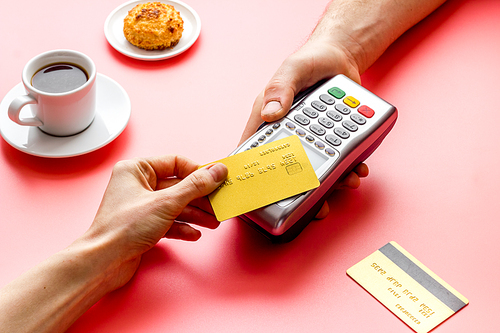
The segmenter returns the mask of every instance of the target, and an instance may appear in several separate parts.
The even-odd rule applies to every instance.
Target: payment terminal
[[[255,134],[230,154],[230,156],[249,149],[257,149],[261,145],[293,135],[299,137],[320,182],[320,186],[309,191],[241,215],[242,219],[275,242],[286,242],[295,238],[315,216],[327,198],[335,188],[336,183],[343,179],[354,167],[365,160],[379,145],[395,124],[397,117],[397,109],[387,102],[343,75],[338,75],[328,80],[323,81],[296,96],[292,107],[287,115],[279,121],[262,124]]]

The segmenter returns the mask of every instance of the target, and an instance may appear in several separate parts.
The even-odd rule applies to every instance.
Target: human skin
[[[65,249],[55,254],[19,277],[0,290],[0,326],[3,332],[63,332],[80,316],[103,296],[127,283],[136,271],[142,255],[164,237],[193,241],[200,237],[200,232],[193,228],[192,223],[213,229],[218,226],[206,196],[218,187],[227,176],[227,168],[219,163],[198,170],[199,165],[181,156],[164,156],[120,162],[115,166],[108,186],[94,220],[88,231]],[[404,32],[442,4],[445,0],[334,0],[329,5],[323,17],[305,45],[285,60],[256,100],[242,138],[244,140],[253,134],[262,121],[272,121],[282,118],[288,111],[296,93],[322,79],[342,73],[359,83],[361,74],[383,53],[388,46]],[[368,167],[362,163],[341,184],[351,188],[359,186],[359,178],[368,175]]]
[[[206,196],[218,187],[227,176],[227,168],[222,164],[218,163],[198,170],[199,165],[181,156],[164,156],[160,157],[119,162],[114,169],[100,206],[90,228],[67,248],[55,254],[19,277],[0,290],[0,326],[3,332],[63,332],[82,314],[103,296],[128,282],[138,268],[142,255],[164,237],[192,241],[196,240],[202,235],[191,224],[213,229],[219,226]]]
[[[305,44],[298,50],[285,59],[263,90],[256,98],[249,118],[241,138],[240,144],[250,137],[263,121],[270,122],[275,121],[285,116],[292,105],[294,96],[299,92],[323,79],[332,77],[338,74],[343,74],[361,85],[361,76],[383,53],[398,37],[441,5],[446,0],[333,0],[329,4],[322,18]],[[357,188],[360,184],[360,178],[367,176],[369,171],[366,164],[361,163],[340,183],[340,187],[349,188]],[[330,212],[326,201],[316,218],[324,218]]]

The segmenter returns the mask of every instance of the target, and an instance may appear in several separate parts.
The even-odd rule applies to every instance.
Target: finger
[[[166,238],[183,240],[188,241],[194,241],[198,240],[201,236],[201,232],[187,224],[178,222],[174,222],[170,228],[164,236]]]
[[[214,212],[210,202],[206,196],[204,197],[198,198],[190,202],[190,206],[196,207],[212,215],[214,214]]]
[[[332,45],[326,45],[322,43],[308,42],[300,49],[285,60],[266,87],[263,100],[262,118],[266,121],[274,121],[284,116],[289,110],[293,102],[294,96],[300,91],[310,86],[323,79],[332,77],[338,74],[344,74],[359,84],[361,83],[359,71],[357,67],[350,57],[341,49]]]
[[[360,177],[363,178],[368,176],[369,174],[369,170],[368,166],[364,163],[359,163],[361,164],[357,165],[353,171]]]
[[[329,206],[327,201],[325,201],[322,206],[320,210],[316,215],[315,218],[318,219],[324,219],[329,213]]]
[[[183,178],[198,168],[198,164],[182,156],[170,155],[162,156],[146,158],[138,158],[126,161],[120,161],[114,166],[112,179],[125,177],[128,178],[133,177],[144,188],[153,191],[158,189],[165,188],[165,184],[161,186],[157,185],[164,179],[175,178]]]
[[[360,186],[360,177],[364,177],[368,176],[369,172],[368,166],[364,163],[360,163],[360,164],[356,166],[354,170],[340,183],[339,188],[349,188],[354,189]],[[326,217],[329,213],[329,206],[327,201],[325,201],[322,206],[320,210],[315,217],[317,219],[322,219]]]
[[[285,60],[285,61],[273,76],[265,88],[262,103],[261,116],[263,120],[270,122],[277,120],[285,116],[291,107],[295,96],[304,86],[305,81],[304,78],[309,76],[304,71],[305,66],[301,66],[296,62],[295,58],[292,56]]]
[[[217,163],[201,168],[187,175],[182,181],[175,185],[164,190],[168,192],[168,197],[171,201],[172,205],[172,213],[180,214],[187,205],[193,200],[207,195],[214,191],[226,178],[228,171],[226,166],[221,163]]]
[[[323,79],[339,73],[340,67],[337,63],[337,56],[320,48],[306,44],[300,49],[285,60],[271,79],[265,89],[263,101],[262,118],[266,121],[274,121],[284,116],[292,106],[294,97],[297,93]]]
[[[211,215],[213,215],[214,214],[213,209],[207,197],[200,197],[202,198],[197,198],[190,202],[189,205],[198,208]],[[175,185],[181,182],[183,180],[179,178],[169,178],[167,179],[159,180],[157,186],[157,190],[165,189]]]
[[[369,173],[369,169],[367,165],[364,163],[360,163],[342,180],[340,182],[337,188],[342,189],[348,188],[353,189],[355,189],[359,187],[361,182],[361,178],[367,177]]]
[[[244,130],[240,139],[239,146],[255,133],[259,126],[262,124],[263,120],[261,116],[262,105],[263,101],[263,96],[264,92],[262,91],[257,97],[253,105],[251,113]]]
[[[359,187],[361,182],[359,176],[354,172],[350,172],[339,184],[338,188],[341,189],[347,188],[354,189],[358,188]]]
[[[175,220],[193,224],[195,224],[207,228],[211,229],[215,229],[221,224],[217,220],[215,216],[197,207],[191,205],[187,205],[184,209],[178,216]]]
[[[164,156],[160,156],[143,159],[154,171],[158,179],[167,179],[171,177],[184,178],[188,175],[199,168],[199,164],[183,156],[177,155],[166,155]]]
[[[163,189],[168,188],[177,184],[183,180],[179,178],[170,177],[172,178],[162,179],[160,179],[157,181],[156,190],[160,190]]]

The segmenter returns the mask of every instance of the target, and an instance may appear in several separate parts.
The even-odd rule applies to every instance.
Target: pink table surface
[[[71,327],[70,332],[407,332],[412,331],[346,275],[346,269],[393,239],[471,301],[467,307],[433,331],[438,332],[496,332],[500,324],[498,313],[500,248],[498,214],[500,115],[498,104],[500,69],[500,3],[496,0],[458,0],[450,1],[399,39],[363,76],[363,85],[398,107],[400,114],[397,125],[377,151],[367,160],[372,172],[358,190],[338,190],[329,200],[332,213],[324,220],[312,223],[294,242],[275,246],[236,218],[225,222],[216,230],[206,231],[197,243],[164,240],[144,256],[136,276],[127,285],[103,298]],[[189,0],[203,21],[200,37],[190,50],[172,59],[156,62],[135,61],[115,51],[106,41],[103,30],[104,20],[122,0],[31,1],[2,3],[0,62],[0,97],[20,82],[22,66],[34,55],[51,49],[66,48],[80,50],[94,59],[99,72],[113,78],[127,90],[132,104],[132,115],[126,130],[111,144],[93,153],[66,159],[47,159],[26,155],[0,140],[0,283],[1,287],[24,271],[72,242],[88,228],[95,214],[114,163],[122,159],[163,154],[183,154],[203,164],[226,156],[237,145],[255,97],[284,59],[304,42],[325,8],[326,1],[256,1]]]

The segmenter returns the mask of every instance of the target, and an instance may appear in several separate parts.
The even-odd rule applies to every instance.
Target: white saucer
[[[161,0],[161,2],[173,6],[180,14],[184,22],[183,26],[184,30],[181,38],[178,44],[171,49],[159,50],[146,50],[136,47],[127,41],[123,34],[124,19],[130,10],[138,4],[147,2],[148,1],[134,0],[121,5],[111,12],[105,21],[104,30],[106,38],[112,47],[121,53],[132,58],[141,60],[152,61],[161,60],[173,57],[185,51],[191,47],[197,39],[201,30],[201,21],[197,13],[189,6],[177,0]]]
[[[12,100],[19,95],[27,95],[22,82],[9,91],[0,104],[0,134],[13,147],[25,153],[41,157],[60,158],[82,155],[96,150],[106,145],[115,139],[125,128],[130,118],[131,112],[131,104],[127,92],[116,82],[107,76],[97,73],[97,109],[94,121],[86,130],[76,135],[65,137],[57,137],[46,134],[36,127],[18,125],[8,118],[8,108]]]

